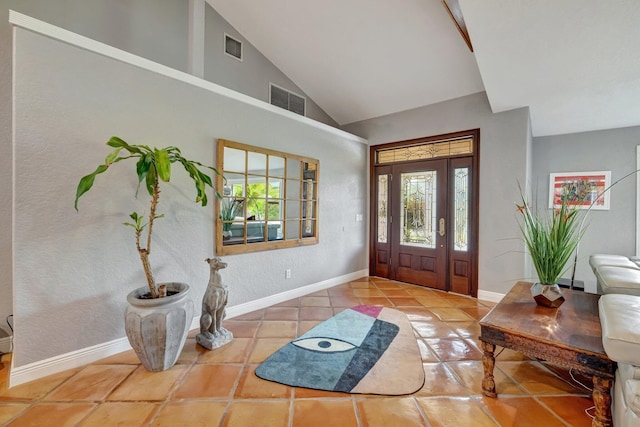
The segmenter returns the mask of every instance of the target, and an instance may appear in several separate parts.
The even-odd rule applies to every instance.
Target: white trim
[[[228,56],[238,61],[243,62],[244,52],[244,43],[238,38],[231,35],[225,32],[224,31],[223,42],[223,53]],[[226,40],[227,38],[231,39],[236,42],[240,44],[240,58],[237,57],[227,52],[226,45]]]
[[[322,130],[348,140],[368,145],[368,140],[325,124],[278,107],[192,75],[152,61],[50,24],[17,12],[9,10],[9,22],[14,25],[91,52],[149,71],[195,86],[208,91],[288,118]]]
[[[505,295],[505,294],[482,290],[478,290],[478,300],[482,300],[492,302],[500,302]]]
[[[77,368],[124,351],[132,349],[126,336],[112,341],[100,344],[15,368],[11,368],[9,381],[10,387],[12,387],[50,375],[70,369]],[[235,317],[276,304],[306,295],[357,279],[368,276],[368,269],[358,271],[287,291],[227,308],[227,320]],[[192,320],[191,329],[199,329],[199,315]]]

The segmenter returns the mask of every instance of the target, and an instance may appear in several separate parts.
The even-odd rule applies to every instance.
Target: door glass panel
[[[437,171],[427,171],[423,172],[401,173],[401,222],[400,226],[401,232],[400,242],[402,245],[422,247],[432,249],[436,247],[436,199]]]
[[[377,241],[380,243],[387,243],[387,229],[388,231],[387,222],[388,189],[388,175],[378,175],[378,186],[377,209]]]
[[[469,170],[466,168],[455,168],[454,173],[455,180],[454,181],[454,210],[455,214],[454,223],[455,229],[454,250],[468,252],[468,232],[469,228],[468,219],[468,202],[469,196],[468,192],[469,178]]]

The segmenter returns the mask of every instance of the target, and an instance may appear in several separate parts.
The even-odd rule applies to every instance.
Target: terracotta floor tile
[[[397,307],[396,310],[404,312],[408,318],[412,322],[430,322],[434,320],[437,320],[435,316],[431,311],[423,307]]]
[[[313,389],[298,387],[293,388],[294,397],[297,399],[322,398],[347,398],[351,397],[351,394],[341,392],[337,392]]]
[[[98,408],[82,421],[78,425],[78,427],[93,427],[116,426],[139,426],[148,425],[154,415],[157,411],[159,407],[159,403],[141,402],[106,402],[99,405]]]
[[[305,297],[329,297],[328,290],[324,289],[325,290],[322,290],[305,295]]]
[[[248,356],[254,340],[251,338],[234,338],[232,341],[216,349],[210,350],[204,350],[197,362],[198,364],[207,363],[243,363]]]
[[[386,293],[387,290],[404,290],[406,293],[406,289],[400,284],[396,282],[388,281],[377,281],[373,283],[375,283],[376,287],[382,290]]]
[[[384,297],[384,294],[379,290],[375,288],[371,288],[367,289],[364,288],[360,289],[353,289],[353,295],[357,297]]]
[[[293,427],[322,427],[326,426],[339,427],[349,427],[358,426],[358,422],[356,416],[352,399],[331,400],[295,400],[294,403]]]
[[[296,321],[268,321],[264,320],[258,329],[256,337],[261,338],[295,338],[297,331],[297,326],[298,326]]]
[[[439,292],[435,290],[425,287],[415,285],[413,286],[409,286],[399,285],[399,287],[405,290],[409,294],[415,296],[420,296],[428,298],[439,298]]]
[[[356,306],[361,304],[360,298],[353,296],[330,296],[331,305],[334,307],[351,307]]]
[[[161,410],[150,426],[155,427],[197,426],[205,427],[217,427],[223,416],[228,403],[217,401],[180,401],[178,402],[168,402]]]
[[[435,307],[431,309],[431,310],[437,318],[443,321],[448,322],[468,322],[474,319],[459,308],[449,307]]]
[[[428,338],[424,339],[427,343],[440,359],[444,361],[461,360],[481,360],[482,354],[478,349],[462,339],[450,339],[446,338],[442,339],[438,338]]]
[[[255,342],[254,346],[247,361],[249,363],[261,363],[268,357],[285,345],[289,343],[292,339],[284,338],[257,338]]]
[[[242,321],[231,320],[223,322],[224,327],[233,333],[234,338],[253,338],[261,322],[257,321]]]
[[[327,291],[329,296],[332,296],[353,295],[353,288],[350,287],[349,284],[342,284],[344,285],[339,285],[328,289]]]
[[[417,295],[419,296],[413,296],[419,303],[425,307],[429,308],[434,307],[454,307],[451,303],[443,298],[439,297],[426,297]]]
[[[564,393],[579,394],[583,392],[578,385],[574,386],[562,380],[545,368],[538,362],[501,362],[499,361],[495,364],[504,372],[523,387],[528,392],[534,394],[560,394]],[[497,390],[498,394],[501,391]]]
[[[429,338],[436,338],[434,337],[443,338],[454,338],[459,336],[445,323],[440,321],[421,322],[417,322],[413,321],[415,322],[411,322],[412,326],[417,333],[420,337]]]
[[[480,326],[478,322],[453,322],[446,324],[459,335],[466,338],[476,338],[480,336]]]
[[[554,396],[552,397],[538,397],[538,401],[549,408],[566,422],[573,427],[590,427],[592,424],[592,419],[584,412],[589,408],[593,407],[594,403],[590,397],[570,396]],[[592,409],[591,413],[593,416],[594,412]]]
[[[407,298],[412,296],[404,289],[402,288],[399,288],[395,289],[381,289],[381,290],[385,296],[390,297],[403,297]]]
[[[422,305],[418,300],[413,297],[389,297],[389,299],[393,304],[394,306],[399,307],[421,307]]]
[[[528,397],[514,397],[490,398],[482,396],[478,400],[495,420],[502,426],[527,427],[554,427],[567,426],[555,416],[532,398]]]
[[[208,350],[197,343],[195,338],[188,338],[185,343],[183,348],[176,363],[181,364],[191,364],[195,362],[200,356],[202,354]]]
[[[466,313],[471,317],[476,320],[481,320],[491,309],[487,307],[481,306],[477,306],[479,307],[461,307],[460,309]]]
[[[378,306],[393,307],[392,303],[388,298],[384,297],[380,296],[382,297],[361,297],[360,300],[363,305]]]
[[[301,298],[300,307],[330,307],[331,305],[330,299],[328,296],[324,297],[318,297],[309,296]]]
[[[299,320],[326,320],[333,316],[333,310],[329,307],[300,307]]]
[[[160,372],[149,372],[141,366],[136,369],[130,376],[115,389],[107,399],[110,401],[163,401],[174,388],[177,382],[182,378],[189,368],[187,365],[175,365],[168,370]]]
[[[461,398],[457,397],[420,397],[416,399],[430,422],[431,427],[459,427],[463,426],[486,427],[494,427],[498,426],[475,402],[473,398],[465,397]],[[517,424],[505,424],[505,426],[511,425],[515,427]]]
[[[89,414],[97,405],[93,403],[76,403],[66,402],[64,403],[39,403],[35,404],[26,410],[20,417],[5,426],[10,427],[47,426],[66,427],[70,427],[74,426]]]
[[[103,400],[123,381],[137,368],[135,365],[88,365],[81,370],[51,393],[45,397],[45,401],[71,401],[75,400],[84,401],[92,401]]]
[[[447,366],[454,371],[457,377],[461,380],[462,384],[474,394],[478,395],[482,394],[482,380],[484,373],[482,361],[453,361],[447,362]],[[496,388],[501,394],[510,395],[526,394],[511,378],[507,376],[498,368],[494,368],[494,379],[496,384]]]
[[[296,298],[289,300],[273,305],[272,307],[299,307],[300,303],[300,299],[299,298]]]
[[[410,426],[426,426],[424,418],[421,414],[414,398],[386,398],[363,400],[357,400],[357,405],[362,421],[362,426],[367,427]]]
[[[125,351],[106,358],[105,358],[93,363],[96,364],[123,364],[140,365],[141,363],[134,351],[135,350],[128,350],[130,351]]]
[[[427,395],[432,396],[438,395],[449,396],[468,396],[469,392],[464,386],[460,384],[454,374],[442,363],[424,363],[425,377],[425,383],[422,389],[415,394],[421,396]]]
[[[235,401],[231,403],[223,422],[222,427],[244,427],[249,426],[254,427],[260,427],[287,426],[288,424],[291,404],[289,400],[278,401],[270,400],[268,401]]]
[[[47,394],[63,382],[80,370],[81,369],[73,369],[45,377],[38,380],[25,383],[8,389],[4,387],[0,390],[0,401],[10,401],[33,400],[39,399]]]
[[[30,404],[26,403],[0,403],[0,425],[5,425],[5,423],[11,419],[30,406]]]
[[[234,391],[242,368],[240,365],[217,364],[205,364],[201,365],[194,365],[188,373],[173,395],[173,399],[187,399],[220,398],[229,399]]]
[[[423,362],[439,362],[439,360],[437,356],[431,349],[423,340],[419,339],[417,341],[419,349],[420,349],[421,357]]]
[[[291,320],[298,321],[298,307],[270,307],[265,310],[264,320]]]
[[[264,313],[265,310],[258,310],[251,312],[234,317],[228,320],[241,321],[258,320],[262,320]]]
[[[498,361],[528,361],[532,359],[525,355],[516,351],[510,349],[497,347],[495,353],[495,359]]]
[[[260,365],[256,364],[254,365],[247,365],[243,371],[237,388],[234,397],[244,399],[267,398],[282,398],[286,399],[291,397],[293,388],[288,386],[271,381],[263,380],[255,375],[255,369]]]
[[[372,289],[376,288],[376,286],[375,282],[372,282],[367,280],[363,280],[361,281],[353,281],[348,284],[349,288],[354,289]]]

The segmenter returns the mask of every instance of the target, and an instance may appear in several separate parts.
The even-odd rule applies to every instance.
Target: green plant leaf
[[[153,196],[154,189],[156,182],[156,171],[155,166],[152,162],[149,167],[149,170],[145,177],[146,187],[149,194],[149,195]]]
[[[162,181],[166,182],[170,181],[171,173],[171,162],[169,158],[169,154],[166,149],[155,149],[154,153],[156,168],[159,177]]]
[[[115,163],[114,162],[118,156],[118,155],[122,149],[123,148],[117,148],[106,156],[105,160],[105,164],[109,165],[113,163]]]
[[[144,179],[145,180],[150,168],[152,164],[152,160],[150,155],[146,154],[142,154],[136,165],[136,170],[138,178],[138,183],[135,194],[137,199],[137,197],[140,185]]]
[[[77,187],[75,201],[74,206],[77,212],[78,210],[78,199],[92,187],[96,176],[104,172],[108,169],[108,165],[99,165],[94,172],[83,177],[81,179]]]

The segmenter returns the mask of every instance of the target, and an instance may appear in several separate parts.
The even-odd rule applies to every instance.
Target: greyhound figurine
[[[229,342],[233,339],[233,334],[222,326],[222,322],[225,316],[225,310],[228,300],[228,287],[222,282],[222,278],[219,270],[226,268],[227,264],[223,262],[219,257],[209,258],[205,260],[210,266],[210,280],[204,295],[202,305],[202,311],[200,319],[200,332],[196,337],[196,341],[204,347],[210,350],[221,347]]]

